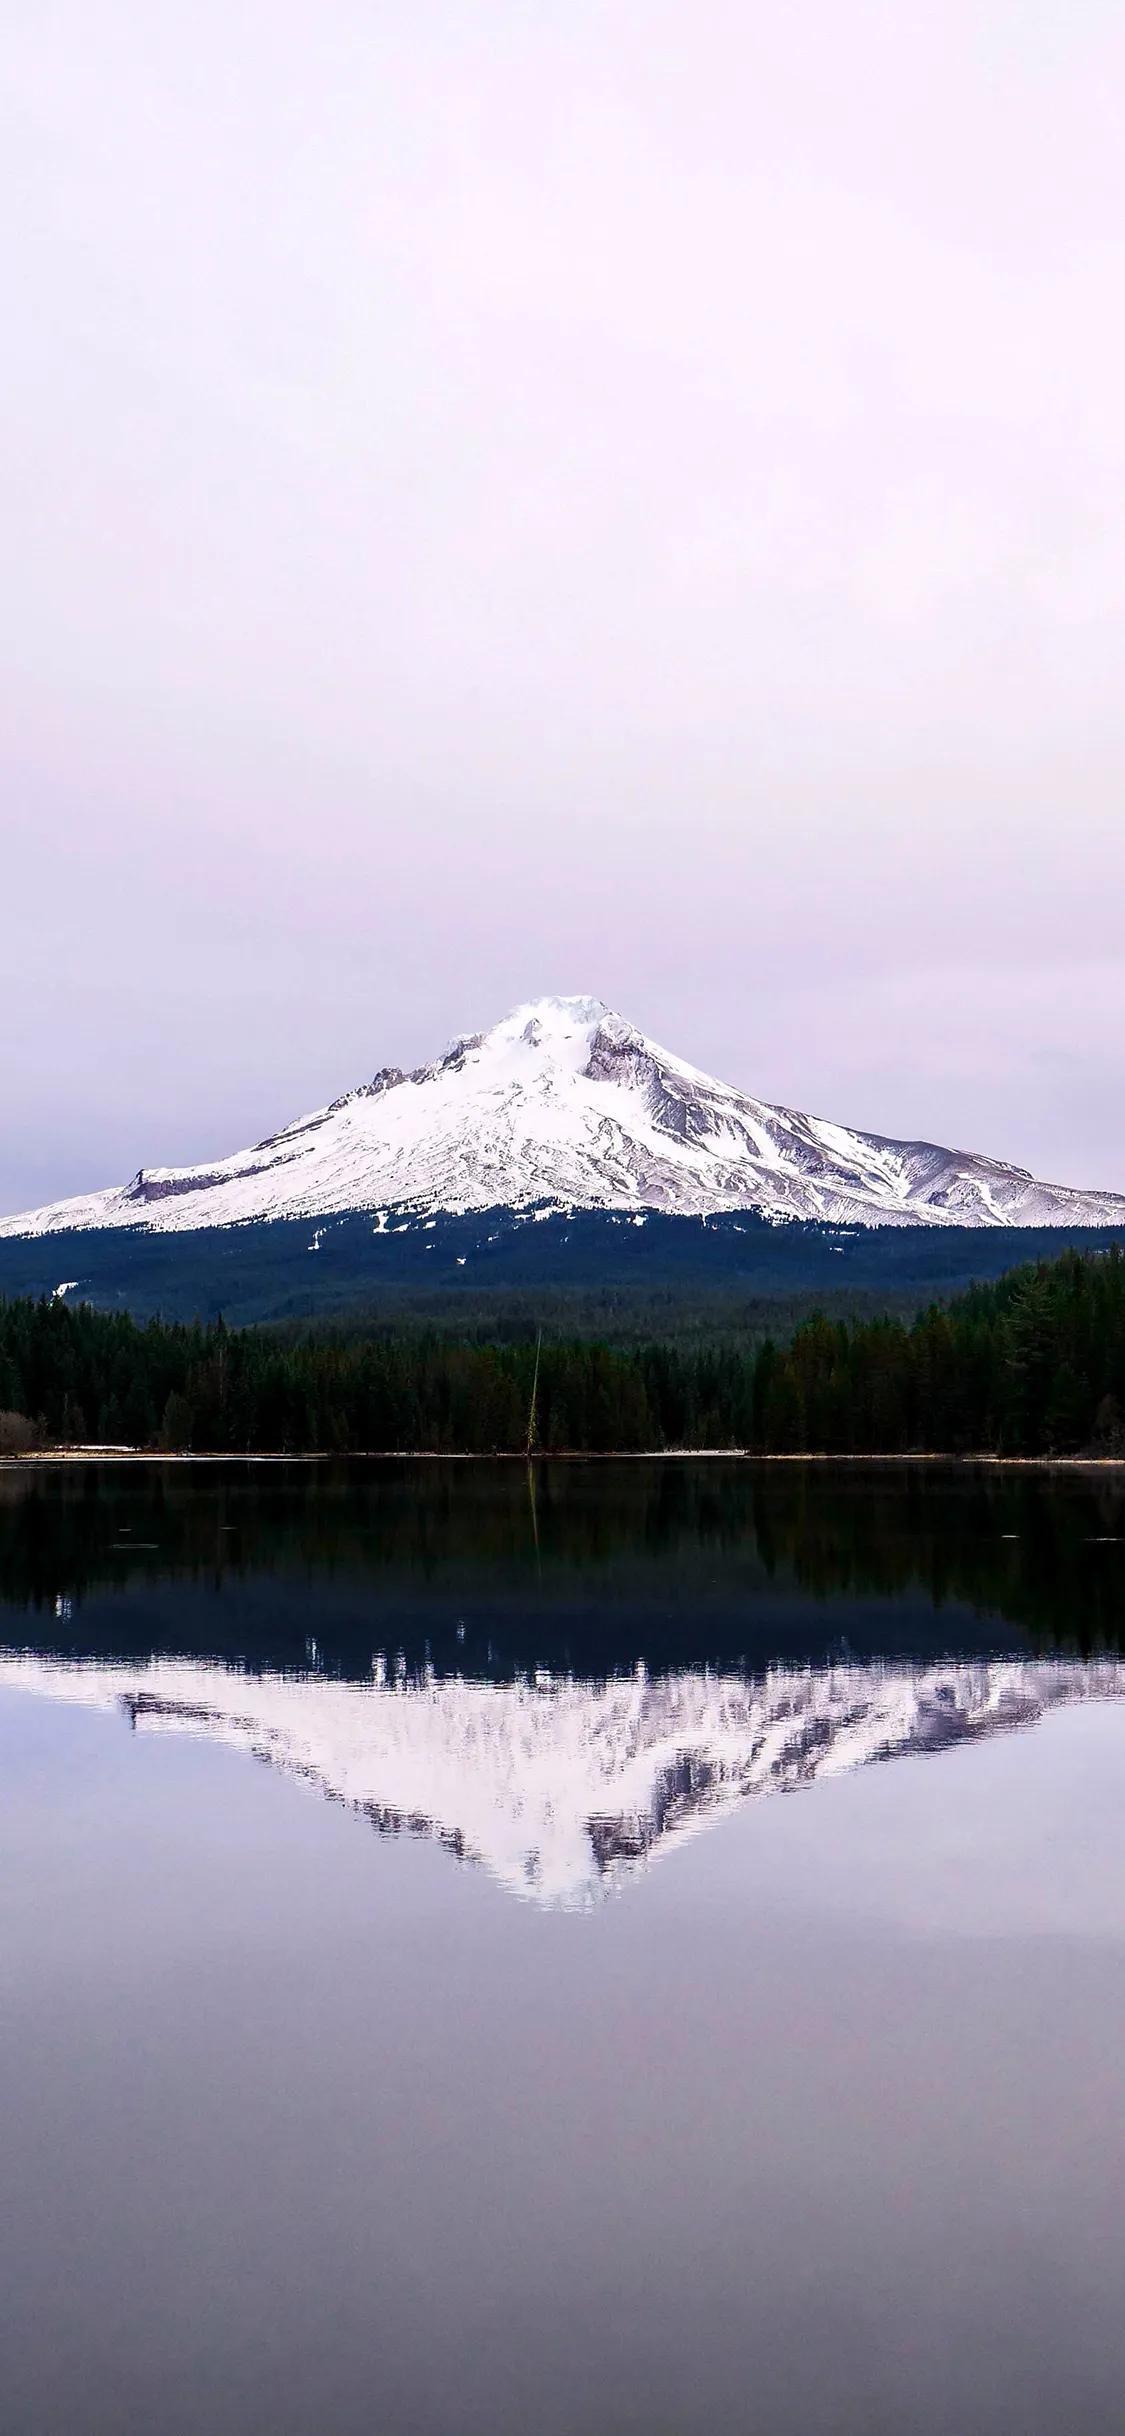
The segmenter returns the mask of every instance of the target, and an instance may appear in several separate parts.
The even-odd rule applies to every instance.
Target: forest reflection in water
[[[540,1663],[605,1674],[635,1665],[824,1657],[846,1639],[856,1655],[1117,1649],[1125,1636],[1125,1470],[1047,1472],[964,1466],[779,1465],[644,1459],[617,1463],[348,1462],[337,1464],[94,1464],[0,1468],[0,1619],[22,1611],[30,1643],[77,1654],[165,1647],[303,1669],[310,1632],[326,1670],[364,1674],[376,1645],[461,1672],[497,1677]]]

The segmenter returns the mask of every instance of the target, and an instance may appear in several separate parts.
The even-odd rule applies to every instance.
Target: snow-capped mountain
[[[772,1218],[872,1225],[1019,1226],[1109,1226],[1125,1223],[1125,1196],[1041,1183],[1021,1168],[926,1142],[887,1139],[754,1099],[661,1049],[596,998],[547,998],[518,1008],[489,1031],[457,1040],[437,1062],[410,1072],[384,1067],[366,1084],[245,1151],[201,1167],[140,1169],[129,1183],[12,1217],[0,1224],[0,1237],[108,1227],[181,1230],[231,1226],[244,1221],[370,1211],[379,1230],[398,1217],[492,1209],[658,1211],[680,1217],[750,1209]]]
[[[67,1661],[0,1650],[0,1686],[125,1712],[137,1731],[191,1733],[266,1759],[328,1798],[343,1801],[382,1833],[426,1836],[485,1868],[512,1891],[546,1905],[587,1903],[751,1796],[787,1791],[893,1756],[938,1751],[1001,1731],[1028,1727],[1057,1705],[1125,1697],[1125,1663],[1017,1660],[773,1670],[756,1678],[696,1671],[608,1680],[541,1679],[497,1685],[456,1678],[358,1682],[248,1674],[215,1662],[156,1658],[133,1662]]]

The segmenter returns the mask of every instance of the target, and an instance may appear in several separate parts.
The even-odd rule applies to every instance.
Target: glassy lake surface
[[[699,2436],[719,2428],[778,2436],[1083,2436],[1125,2425],[1125,1498],[1115,1476],[642,1462],[605,1465],[90,1466],[0,1470],[0,2053],[3,2057],[0,2336],[5,2436],[360,2436]]]

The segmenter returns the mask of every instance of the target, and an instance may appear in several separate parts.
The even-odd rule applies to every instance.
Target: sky
[[[0,393],[0,1210],[234,1150],[391,1063],[413,1065],[539,994],[596,993],[676,1052],[750,1091],[861,1126],[987,1150],[1074,1184],[1125,1186],[1125,321],[1125,14],[1108,0],[630,0],[194,0],[190,10],[113,0],[7,0],[0,40],[0,265],[6,301]]]

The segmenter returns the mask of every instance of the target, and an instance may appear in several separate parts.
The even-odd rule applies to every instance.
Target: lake
[[[605,1464],[84,1464],[0,1469],[0,2052],[3,2058],[0,2326],[6,2436],[700,2436],[720,2428],[769,2436],[1118,2436],[1125,2419],[1125,1495],[1119,1474],[640,1460]]]

